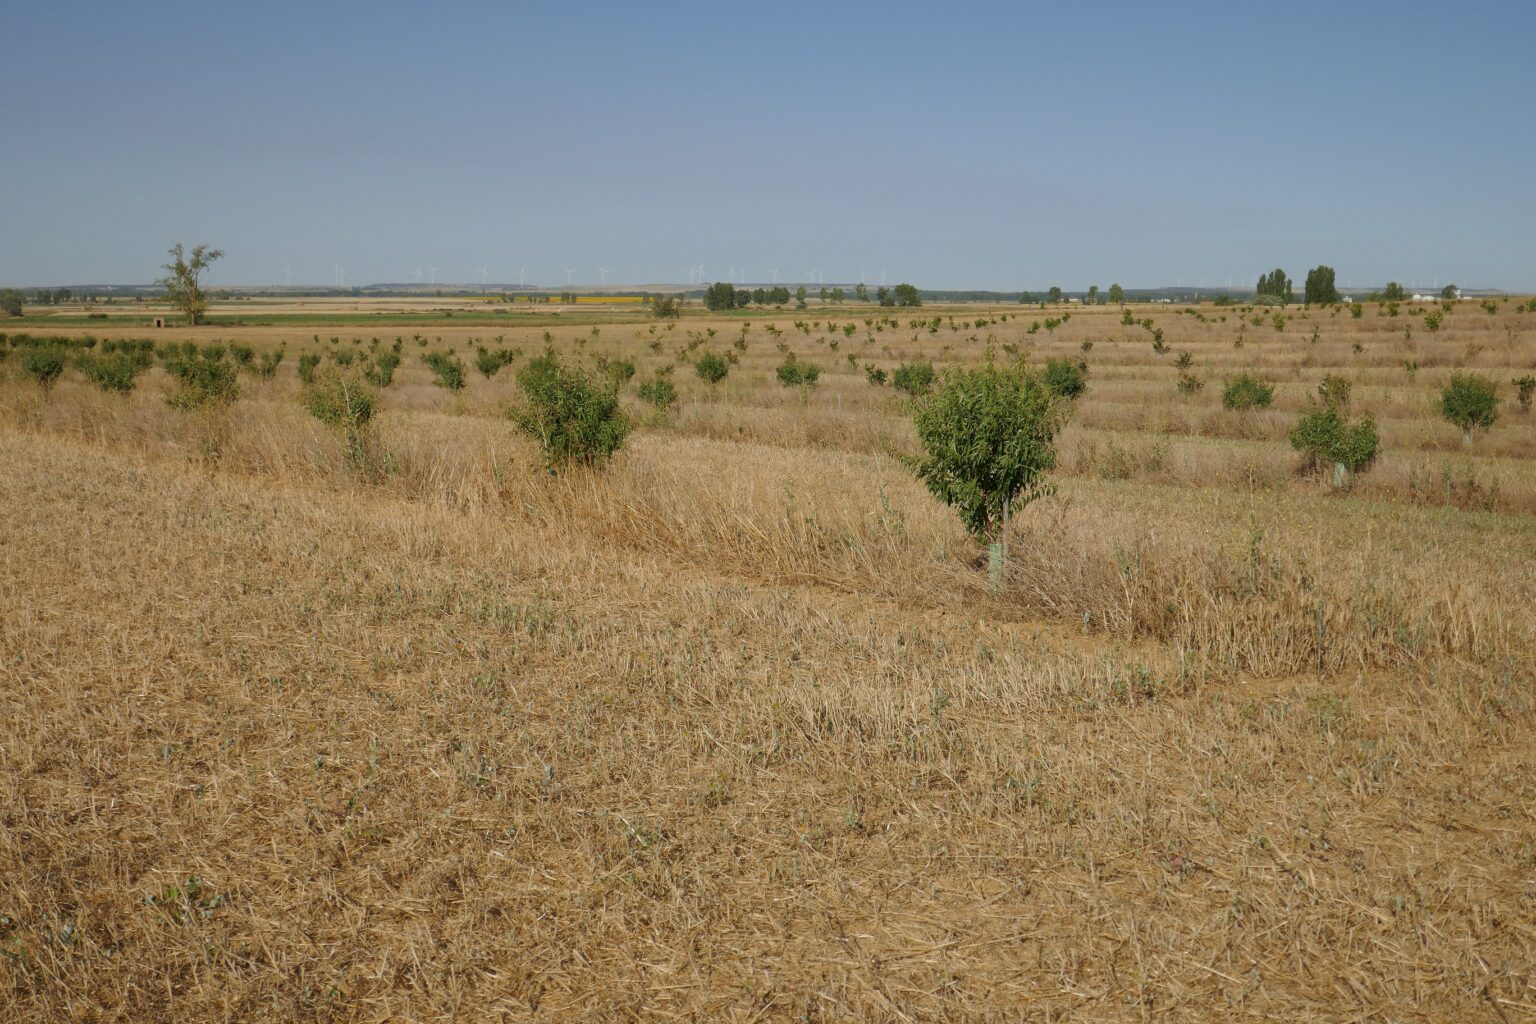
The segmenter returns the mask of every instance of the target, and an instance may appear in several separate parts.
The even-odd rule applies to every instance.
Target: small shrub
[[[1327,375],[1320,383],[1318,389],[1318,397],[1324,408],[1342,410],[1347,409],[1350,401],[1352,386],[1350,380],[1337,375]]]
[[[321,361],[321,356],[317,353],[306,353],[300,356],[297,367],[298,376],[303,384],[313,384],[315,370]]]
[[[301,403],[317,420],[344,433],[347,462],[359,473],[367,478],[374,479],[381,475],[370,428],[377,407],[378,397],[371,387],[351,374],[332,372],[320,380],[306,387],[301,396]]]
[[[885,370],[872,364],[866,364],[864,368],[867,382],[878,387],[884,386],[887,382],[888,376]]]
[[[570,464],[597,466],[612,457],[622,445],[629,431],[628,421],[620,409],[615,389],[594,382],[578,368],[565,366],[552,351],[525,364],[518,374],[518,384],[525,400],[524,406],[513,411],[513,419],[522,430],[536,439],[542,450],[546,467],[553,472]]]
[[[729,365],[725,359],[715,353],[706,351],[694,361],[694,368],[699,377],[712,385],[717,384],[726,377],[729,372]]]
[[[270,379],[275,376],[276,370],[283,360],[285,354],[283,349],[276,349],[262,353],[255,367],[255,371],[261,378]]]
[[[915,398],[928,394],[932,389],[937,378],[933,365],[928,362],[912,362],[899,365],[891,376],[892,386],[897,390]]]
[[[365,378],[373,385],[380,388],[387,388],[392,385],[394,373],[400,364],[401,358],[397,350],[391,349],[376,356],[364,370]]]
[[[1528,374],[1512,380],[1517,390],[1517,400],[1520,410],[1527,413],[1531,411],[1532,405],[1533,393],[1536,393],[1536,376]]]
[[[1274,393],[1274,387],[1249,373],[1242,373],[1227,381],[1224,388],[1222,398],[1223,407],[1228,410],[1237,411],[1268,408],[1272,404]]]
[[[199,358],[174,360],[167,368],[177,382],[166,397],[168,404],[177,409],[188,410],[206,407],[218,407],[230,405],[238,398],[239,390],[236,366],[221,359]]]
[[[666,375],[659,373],[654,377],[640,384],[638,388],[639,397],[662,412],[666,412],[677,401],[677,389],[672,380]]]
[[[611,359],[604,357],[598,360],[598,368],[613,381],[617,387],[621,387],[636,375],[637,370],[635,364],[631,360],[621,358]]]
[[[22,358],[22,369],[25,375],[32,378],[42,389],[45,393],[50,393],[65,368],[65,355],[61,348],[51,345],[36,345],[28,348]]]
[[[251,364],[255,354],[254,349],[249,346],[232,342],[229,349],[231,357],[241,366],[245,367]]]
[[[1307,469],[1315,469],[1324,464],[1333,464],[1333,485],[1338,488],[1347,485],[1352,475],[1369,466],[1377,456],[1379,440],[1375,422],[1369,417],[1351,423],[1346,417],[1347,391],[1342,402],[1337,400],[1337,393],[1320,388],[1324,404],[1303,414],[1289,435],[1291,447],[1305,455]],[[1330,395],[1335,399],[1334,404],[1329,404]]]
[[[777,367],[777,376],[781,384],[786,387],[800,387],[807,388],[814,387],[818,382],[820,370],[814,364],[800,362],[792,355]]]
[[[1497,386],[1490,378],[1477,374],[1459,374],[1454,374],[1441,393],[1439,408],[1443,417],[1463,431],[1464,443],[1470,445],[1475,431],[1485,431],[1491,428],[1497,417]]]
[[[1085,393],[1087,385],[1086,373],[1081,367],[1066,360],[1052,359],[1047,362],[1041,378],[1046,388],[1059,398],[1074,399]]]
[[[146,366],[142,361],[120,351],[109,354],[101,354],[82,358],[78,364],[85,378],[104,391],[126,394],[133,390],[137,374]]]
[[[1205,382],[1199,377],[1186,372],[1180,372],[1176,382],[1178,391],[1185,396],[1192,396],[1202,390]]]
[[[1054,439],[1061,424],[1056,398],[1038,377],[1018,369],[1005,369],[989,364],[979,368],[950,370],[933,396],[918,409],[913,423],[926,454],[914,464],[915,472],[937,499],[955,508],[968,532],[978,541],[993,544],[990,561],[993,588],[1000,587],[1004,556],[1000,541],[1011,510],[1052,492],[1044,476],[1056,463]]]
[[[486,379],[491,379],[504,367],[513,361],[514,357],[512,352],[504,348],[492,350],[480,345],[477,350],[476,367]]]
[[[452,392],[461,391],[465,386],[465,367],[462,361],[450,352],[441,350],[436,350],[422,357],[422,361],[432,373],[436,385]]]

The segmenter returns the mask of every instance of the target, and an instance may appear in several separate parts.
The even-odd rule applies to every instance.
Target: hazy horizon
[[[1259,273],[1280,265],[1298,282],[1319,262],[1335,267],[1341,284],[1536,290],[1536,208],[1528,184],[1536,146],[1518,124],[1536,79],[1527,51],[1536,9],[1505,2],[1466,5],[1453,22],[1429,4],[1397,4],[1391,14],[1308,3],[1287,8],[1284,20],[1228,5],[1187,4],[1172,12],[1113,2],[1092,9],[982,4],[938,12],[914,5],[778,6],[770,13],[693,7],[664,18],[619,6],[562,11],[465,4],[427,18],[423,8],[381,4],[362,17],[288,4],[236,10],[157,2],[130,8],[78,4],[13,10],[8,90],[16,116],[0,164],[13,200],[0,257],[0,286],[142,285],[153,281],[171,243],[210,243],[228,254],[206,277],[211,286],[315,285],[412,282],[417,269],[444,285],[526,281],[548,288],[633,283],[682,284],[700,263],[706,280],[803,281],[907,281],[928,289],[983,290],[1194,287],[1251,289]]]

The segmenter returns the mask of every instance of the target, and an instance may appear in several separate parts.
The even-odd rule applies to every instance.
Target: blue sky
[[[7,9],[0,172],[8,207],[0,235],[0,285],[148,282],[172,241],[211,242],[228,252],[209,279],[224,283],[331,282],[340,264],[349,284],[411,280],[416,266],[444,281],[515,281],[525,265],[529,283],[597,282],[682,282],[693,264],[720,279],[733,264],[751,280],[803,280],[814,268],[828,281],[907,280],[925,287],[1028,288],[1242,282],[1278,264],[1298,280],[1319,261],[1336,267],[1342,284],[1443,283],[1536,290],[1535,4],[1365,4],[681,4],[645,9],[633,4],[16,4]]]

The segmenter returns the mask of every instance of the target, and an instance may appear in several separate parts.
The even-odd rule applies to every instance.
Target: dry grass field
[[[1286,310],[1151,305],[1122,310],[1036,307],[836,308],[565,326],[206,327],[149,332],[156,342],[237,343],[287,353],[274,378],[241,373],[239,400],[223,411],[183,412],[165,403],[166,373],[149,369],[127,396],[101,392],[71,368],[47,394],[24,374],[16,346],[0,366],[0,1019],[21,1021],[1490,1021],[1536,1020],[1536,414],[1519,411],[1510,379],[1536,372],[1536,314],[1461,302],[1431,332],[1424,307]],[[909,399],[866,380],[865,366],[976,364],[998,358],[1084,360],[1089,383],[1059,441],[1058,491],[1013,519],[1006,586],[991,593],[972,542],[901,461],[917,449]],[[548,347],[585,364],[628,358],[639,371],[622,393],[637,429],[611,466],[550,476],[508,419],[518,365]],[[384,351],[399,336],[404,358],[376,418],[382,477],[360,481],[336,436],[300,407],[301,354]],[[1344,376],[1381,431],[1381,457],[1344,492],[1300,470],[1286,434],[1326,373]],[[1500,419],[1470,444],[1436,412],[1438,390],[1459,370],[1500,383]],[[1247,370],[1277,385],[1270,410],[1224,411],[1222,381]],[[466,360],[469,386],[455,395],[436,387],[419,356],[446,348]],[[665,417],[638,401],[635,386],[669,364],[681,398]],[[774,370],[789,352],[823,370],[815,389],[782,388]],[[37,326],[5,329],[100,339],[147,336],[143,328]],[[685,361],[707,350],[738,359],[720,384],[706,385]],[[521,355],[489,380],[473,366],[480,345]],[[1183,351],[1199,390],[1176,387]]]

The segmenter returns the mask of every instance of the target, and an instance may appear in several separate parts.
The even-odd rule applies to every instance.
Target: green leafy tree
[[[651,311],[653,316],[658,319],[675,319],[681,316],[681,311],[678,298],[674,296],[657,296],[652,300]]]
[[[1117,305],[1123,305],[1125,301],[1125,295],[1124,290],[1120,284],[1115,283],[1110,286],[1108,293],[1108,297],[1110,302]]]
[[[629,423],[620,408],[616,390],[611,384],[593,380],[578,368],[564,365],[552,351],[528,362],[516,375],[525,403],[511,414],[517,426],[540,443],[546,467],[552,472],[573,464],[596,466],[608,461],[621,447],[630,431]]]
[[[892,289],[896,306],[909,307],[917,307],[922,305],[920,296],[915,286],[907,283],[899,283]]]
[[[722,311],[737,308],[737,292],[731,284],[726,282],[717,282],[710,285],[706,290],[704,299],[706,308],[712,311]]]
[[[1457,301],[1459,297],[1459,290],[1457,286],[1453,284],[1448,284],[1440,291],[1442,301]]]
[[[969,533],[979,542],[988,544],[990,575],[994,589],[1000,588],[1005,556],[1002,544],[1012,511],[1052,492],[1044,476],[1056,463],[1054,439],[1061,422],[1055,397],[1039,378],[1018,368],[1005,369],[990,364],[974,369],[951,369],[942,384],[916,412],[914,423],[925,454],[914,464],[918,476],[936,497],[956,510]]]
[[[1330,374],[1319,384],[1317,402],[1300,416],[1289,437],[1292,447],[1304,455],[1309,469],[1331,463],[1333,487],[1345,487],[1354,475],[1369,466],[1378,455],[1379,437],[1374,420],[1369,416],[1353,422],[1347,417],[1351,390],[1349,380]]]
[[[1340,295],[1336,286],[1336,274],[1334,269],[1325,265],[1320,265],[1307,273],[1304,294],[1305,303],[1313,305],[1331,305],[1340,302]]]
[[[1498,415],[1497,384],[1483,375],[1458,373],[1453,375],[1443,390],[1439,402],[1439,408],[1444,418],[1462,430],[1465,445],[1472,445],[1474,432],[1490,430]]]
[[[854,293],[858,302],[865,302],[868,300],[868,291],[866,285],[861,282],[855,286]]]
[[[1268,274],[1260,276],[1256,289],[1257,295],[1262,299],[1267,298],[1284,306],[1294,301],[1293,283],[1283,269],[1277,268]]]
[[[1395,281],[1390,281],[1385,287],[1381,293],[1381,300],[1389,302],[1400,302],[1406,299],[1406,292],[1403,286],[1399,283]]]
[[[179,310],[187,317],[189,324],[194,326],[202,323],[207,305],[207,297],[201,285],[201,276],[213,262],[223,257],[223,252],[204,245],[195,246],[189,255],[184,252],[183,245],[178,242],[168,251],[172,261],[162,266],[167,274],[158,281],[165,291],[166,301]]]
[[[1048,301],[1052,304],[1059,305],[1063,299],[1063,290],[1058,286],[1051,286],[1048,292]]]
[[[1099,287],[1095,284],[1089,286],[1087,297],[1087,303],[1091,305],[1095,305],[1099,304]]]
[[[9,317],[23,317],[23,305],[26,298],[22,292],[13,288],[0,290],[0,311]]]

